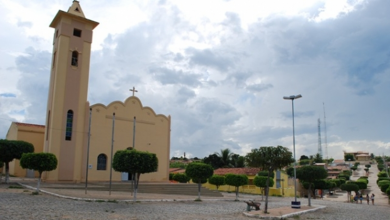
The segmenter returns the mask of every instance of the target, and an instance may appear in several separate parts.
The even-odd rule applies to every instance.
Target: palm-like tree
[[[231,166],[232,156],[235,154],[228,148],[224,149],[221,149],[219,154],[218,152],[214,153],[220,158],[223,165],[222,167],[231,167],[232,165]]]

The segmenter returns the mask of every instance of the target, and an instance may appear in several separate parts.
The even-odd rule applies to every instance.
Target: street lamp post
[[[292,112],[293,130],[293,147],[294,165],[294,188],[295,202],[292,202],[292,208],[300,208],[300,202],[297,202],[297,192],[296,175],[296,162],[295,145],[295,132],[294,115],[294,99],[297,99],[302,97],[303,96],[299,94],[299,95],[284,96],[283,99],[292,101]]]

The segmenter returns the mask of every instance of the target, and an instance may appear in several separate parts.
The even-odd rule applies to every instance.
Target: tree
[[[170,163],[170,168],[182,168],[184,169],[187,165],[188,164],[179,161],[175,161]]]
[[[130,174],[135,177],[134,184],[134,201],[136,201],[136,195],[137,195],[139,179],[141,174],[147,173],[156,172],[158,167],[158,159],[156,155],[152,153],[140,151],[133,149],[131,150],[120,150],[115,153],[113,160],[113,169],[118,172],[126,172]]]
[[[202,180],[206,179],[206,180],[213,175],[214,172],[213,167],[207,164],[195,162],[192,162],[186,167],[185,174],[192,179],[194,183],[198,183],[198,199],[200,202],[200,193]]]
[[[269,187],[273,187],[274,183],[273,178],[269,178],[266,176],[261,176],[257,175],[259,176],[255,176],[254,181],[254,185],[255,185],[261,189],[262,189],[262,201],[264,198],[264,194],[266,190],[267,184],[267,178],[269,182]]]
[[[276,169],[280,169],[284,167],[289,165],[295,161],[292,157],[292,153],[286,148],[281,146],[274,147],[270,146],[271,147],[260,147],[258,151],[254,151],[258,154],[255,158],[261,159],[257,162],[264,171],[268,171],[268,175],[266,191],[266,199],[265,204],[264,213],[267,213],[268,207],[268,199],[269,181],[268,181],[270,176]]]
[[[234,200],[238,201],[238,191],[240,186],[247,185],[249,180],[248,181],[248,177],[246,175],[230,174],[226,174],[225,177],[225,181],[227,185],[234,186],[235,188],[236,199]]]
[[[370,164],[366,164],[365,166],[366,168],[370,168],[372,166]]]
[[[30,143],[24,141],[20,141],[10,140],[0,139],[0,161],[3,161],[5,164],[5,169],[6,173],[5,182],[9,184],[9,163],[14,159],[20,159],[23,153],[30,153],[34,152],[34,146]]]
[[[240,168],[245,167],[245,157],[241,156],[237,154],[233,154],[231,158],[231,164],[233,167]]]
[[[245,161],[248,167],[261,167],[261,163],[260,162],[262,159],[260,154],[259,149],[252,149],[250,153],[248,153],[245,157]]]
[[[293,177],[294,175],[294,167],[291,167],[291,166],[287,168],[286,171],[286,172],[289,177]]]
[[[218,191],[219,186],[227,184],[225,182],[225,177],[223,176],[218,175],[214,175],[209,178],[209,183],[216,186],[217,188]]]
[[[203,161],[205,164],[209,164],[210,165],[215,169],[217,169],[223,167],[223,165],[222,161],[221,161],[219,156],[216,154],[213,154],[209,155],[210,156],[204,158]]]
[[[311,160],[309,159],[304,159],[299,161],[299,165],[310,165],[311,164]]]
[[[346,162],[347,161],[355,161],[354,155],[352,154],[345,154],[344,158]]]
[[[273,172],[269,174],[269,172],[267,171],[259,171],[257,175],[259,176],[263,176],[268,177],[268,173],[270,176],[269,177],[273,179],[275,176],[275,172]]]
[[[219,154],[218,152],[214,153],[219,157],[222,163],[222,167],[232,167],[233,165],[231,164],[232,160],[232,156],[235,154],[228,148],[224,149],[221,149]]]
[[[0,160],[0,169],[4,166],[4,162]],[[0,172],[0,183],[1,185],[2,176],[2,172]]]
[[[321,154],[317,153],[314,158],[314,162],[317,163],[323,163],[324,162],[322,157]]]
[[[296,176],[300,181],[304,181],[310,183],[314,183],[314,181],[323,179],[327,178],[328,175],[326,170],[322,167],[318,166],[305,166],[298,168],[296,171]],[[310,194],[309,192],[308,199],[308,206],[311,206]],[[310,184],[309,187],[309,191],[310,193],[311,186]]]
[[[348,183],[346,184],[342,184],[340,187],[340,189],[348,192],[347,197],[348,195],[348,200],[346,201],[350,202],[350,195],[352,191],[357,192],[358,192],[359,188],[356,184]]]
[[[304,160],[309,159],[309,157],[305,155],[301,155],[301,156],[299,160]]]
[[[38,171],[39,175],[38,180],[36,192],[38,193],[39,191],[42,174],[45,171],[51,171],[56,169],[57,167],[58,161],[55,155],[51,153],[47,153],[41,152],[43,153],[24,153],[21,158],[20,160],[20,164],[22,168],[27,169],[31,169],[37,171]]]
[[[180,183],[187,183],[190,179],[186,174],[182,173],[177,173],[173,175],[173,180],[178,181]]]

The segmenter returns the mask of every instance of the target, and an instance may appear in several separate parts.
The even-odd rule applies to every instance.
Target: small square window
[[[81,37],[81,33],[82,31],[78,29],[74,29],[73,34],[74,36]]]

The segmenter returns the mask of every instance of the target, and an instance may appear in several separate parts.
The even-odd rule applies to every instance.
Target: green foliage
[[[245,175],[230,174],[226,174],[225,177],[225,183],[232,186],[239,187],[245,185],[247,185],[249,180],[248,181],[248,177]]]
[[[390,199],[390,186],[386,189],[386,193],[389,197]]]
[[[173,180],[174,173],[169,173],[169,180]]]
[[[344,178],[339,178],[338,180],[340,181],[340,185],[337,186],[339,187],[343,184],[345,184],[347,180]]]
[[[223,167],[223,165],[222,161],[221,161],[219,156],[216,154],[213,154],[209,155],[210,156],[204,158],[203,161],[205,164],[209,164],[210,165],[215,169],[217,169]]]
[[[327,178],[328,175],[326,170],[322,167],[318,166],[302,166],[304,167],[297,168],[296,173],[297,178],[303,181],[312,183],[316,180],[324,179]]]
[[[390,178],[388,177],[378,177],[376,184],[377,183],[378,185],[379,181],[384,180],[390,180]]]
[[[367,189],[367,183],[366,182],[358,181],[349,181],[348,184],[354,184],[358,186],[360,190],[361,189]]]
[[[330,179],[332,180],[328,180],[334,183],[335,185],[335,187],[340,187],[340,186],[342,183],[343,182],[339,179]],[[343,183],[345,183],[344,181]]]
[[[207,180],[207,178],[203,178],[202,180],[201,178],[199,182],[199,179],[192,179],[193,184],[194,183],[197,183],[200,184],[198,183],[202,184],[207,183],[208,178]]]
[[[323,163],[324,162],[322,157],[321,154],[317,153],[314,158],[314,162],[317,163]]]
[[[361,177],[357,179],[357,182],[363,182],[367,184],[369,183],[367,182],[369,182],[367,178],[363,178]]]
[[[358,192],[359,190],[359,189],[358,185],[350,183],[346,183],[348,184],[343,184],[340,186],[340,190],[341,189],[350,193],[350,192],[355,191],[353,192]]]
[[[182,168],[184,169],[187,165],[188,164],[179,161],[175,161],[170,163],[170,168]]]
[[[356,168],[358,167],[354,166],[350,168],[352,169],[350,170],[356,171],[358,169]]]
[[[270,172],[266,171],[259,171],[257,175],[259,176],[263,176],[268,177],[268,173]],[[272,173],[271,171],[270,176],[272,179],[275,177],[275,173],[273,172]]]
[[[329,185],[330,185],[327,181],[323,179],[318,179],[320,180],[315,180],[313,181],[314,187],[314,189],[329,189]]]
[[[382,164],[380,164],[378,163],[377,167],[379,171],[382,171],[383,170],[385,166],[384,165],[382,161]]]
[[[199,183],[199,181],[206,179],[206,180],[213,175],[214,170],[213,169],[210,165],[202,163],[195,162],[188,164],[188,165],[186,169],[185,174],[192,179],[194,180],[192,181]]]
[[[177,173],[173,175],[173,180],[177,181],[181,183],[187,183],[190,179],[186,174],[182,173]]]
[[[209,183],[216,186],[218,190],[219,186],[227,184],[225,182],[225,177],[223,176],[218,175],[214,175],[210,177],[208,181],[209,181]]]
[[[305,160],[300,160],[299,163],[299,165],[310,165],[311,164],[311,160],[309,159],[303,159]]]
[[[390,182],[390,180],[381,180],[376,184],[380,187],[383,185],[389,184]]]
[[[382,184],[380,187],[380,188],[382,192],[386,192],[386,191],[389,187],[390,186],[390,182],[386,183],[388,184]]]
[[[221,149],[219,153],[217,152],[215,153],[220,159],[222,163],[222,167],[235,167],[231,164],[232,162],[232,156],[235,154],[228,148],[224,149]]]
[[[353,155],[354,154],[345,154],[344,158],[346,162],[347,161],[355,161],[355,159]]]
[[[344,170],[343,169],[342,174],[348,176],[349,178],[352,174],[353,173],[349,170]]]
[[[241,156],[237,154],[233,154],[231,158],[231,164],[234,166],[232,167],[241,168],[245,167],[245,157]]]
[[[299,160],[304,160],[309,159],[309,157],[305,155],[301,155],[301,156]]]
[[[137,174],[137,176],[145,173],[156,172],[158,167],[158,160],[156,154],[140,151],[134,150],[120,150],[115,153],[113,161],[113,169],[118,172],[125,172],[133,174]]]
[[[30,143],[22,141],[0,139],[0,161],[3,161],[4,163],[8,163],[12,161],[14,159],[20,159],[23,153],[30,153],[34,152],[34,146]]]
[[[387,177],[386,171],[382,171],[378,173],[377,176],[380,177]]]
[[[260,162],[262,159],[260,154],[260,150],[258,149],[252,149],[250,153],[248,153],[245,157],[245,161],[247,165],[247,166],[252,167],[261,167],[261,163]]]
[[[41,176],[43,171],[51,171],[56,169],[57,167],[58,161],[55,155],[51,153],[45,153],[41,152],[43,153],[24,153],[21,158],[20,160],[20,164],[22,168],[27,169],[32,169],[39,172]]]
[[[289,177],[293,177],[294,175],[294,168],[292,167],[288,167],[286,170],[286,172]]]
[[[366,164],[365,166],[366,168],[370,168],[372,166],[370,164]]]
[[[266,186],[267,177],[269,180],[269,187],[273,187],[274,183],[274,182],[273,178],[269,178],[266,176],[255,176],[254,181],[254,185],[261,188],[265,188]]]
[[[314,188],[314,184],[312,183],[306,182],[302,182],[302,185],[304,189],[308,190],[310,186],[310,189],[313,189]]]

